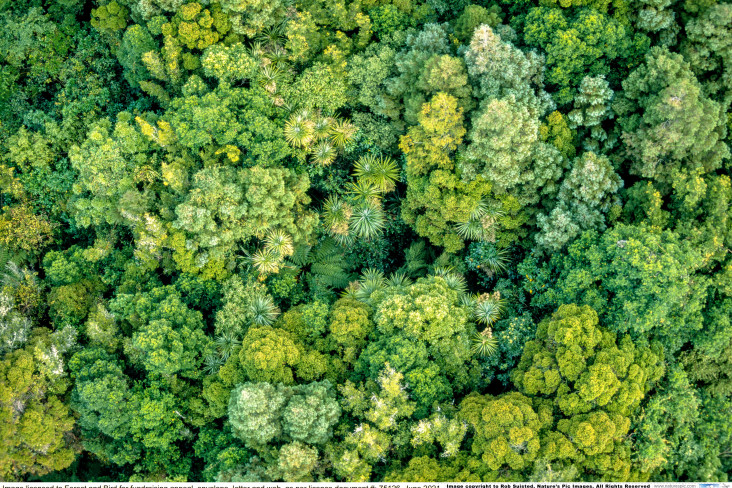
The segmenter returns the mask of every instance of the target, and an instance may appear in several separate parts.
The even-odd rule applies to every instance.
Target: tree
[[[120,63],[124,68],[124,75],[127,81],[133,87],[138,87],[141,81],[148,79],[148,72],[142,60],[143,54],[154,50],[158,47],[149,32],[143,25],[138,24],[134,24],[125,30],[120,48],[116,54]]]
[[[63,403],[63,395],[68,387],[68,381],[64,377],[64,369],[62,355],[68,349],[51,336],[42,333],[35,336],[27,347],[6,354],[0,362],[0,432],[7,443],[0,456],[0,477],[7,480],[19,480],[27,476],[39,476],[64,469],[71,465],[79,448],[72,441],[70,436],[75,424],[74,419],[67,405]],[[49,361],[54,361],[53,368],[48,369]]]
[[[229,404],[228,419],[232,426],[234,435],[241,439],[249,447],[263,447],[281,436],[282,432],[281,418],[283,410],[288,401],[287,390],[276,387],[269,383],[262,382],[258,383],[243,383],[231,391]]]
[[[454,251],[461,248],[463,244],[462,240],[451,227],[453,223],[467,220],[478,205],[482,197],[490,188],[489,183],[480,178],[468,184],[462,182],[453,172],[455,165],[451,156],[461,142],[466,131],[463,125],[463,114],[455,98],[439,92],[429,103],[424,105],[419,116],[419,125],[410,129],[407,135],[402,138],[400,146],[407,159],[407,195],[402,205],[402,216],[406,223],[413,225],[418,234],[429,238],[434,244],[445,246],[447,250]]]
[[[618,120],[628,155],[633,158],[630,168],[631,173],[656,180],[667,185],[672,174],[676,171],[700,171],[704,173],[718,169],[723,159],[729,157],[729,150],[723,140],[726,135],[726,128],[722,106],[705,96],[700,85],[682,56],[659,47],[653,47],[646,56],[645,63],[632,72],[623,83],[623,96],[618,98],[613,107],[619,116]]]
[[[239,34],[243,34],[250,38],[254,37],[265,29],[274,27],[285,15],[286,4],[279,0],[273,2],[258,0],[223,0],[221,3],[222,12],[227,15],[230,20],[233,31]]]
[[[539,121],[530,111],[528,107],[517,102],[514,95],[499,99],[488,99],[481,108],[480,114],[473,118],[473,127],[469,135],[471,143],[464,152],[466,160],[461,169],[465,178],[484,177],[493,183],[493,192],[504,192],[530,180],[531,174],[527,171],[532,161],[532,150],[539,140]]]
[[[428,420],[424,419],[412,427],[412,436],[411,443],[415,448],[427,444],[439,443],[442,448],[441,457],[454,457],[459,453],[461,444],[467,432],[468,426],[458,418],[448,418],[439,413],[435,413]]]
[[[335,302],[330,313],[330,322],[328,326],[328,337],[335,348],[341,351],[341,355],[345,362],[353,363],[366,343],[366,339],[374,327],[370,319],[369,306],[352,299],[342,298]]]
[[[694,442],[694,426],[700,421],[701,400],[697,391],[690,383],[687,375],[682,368],[675,366],[668,373],[656,393],[649,398],[634,422],[634,429],[637,440],[635,446],[635,453],[645,471],[653,473],[664,469],[666,465],[673,466],[701,461],[700,457],[701,451]],[[675,461],[669,463],[670,458]]]
[[[110,120],[101,120],[90,129],[87,139],[79,146],[72,146],[69,152],[69,157],[72,167],[80,173],[74,185],[75,198],[70,202],[75,209],[74,218],[81,227],[106,224],[126,224],[132,226],[141,221],[144,213],[149,210],[149,192],[141,193],[136,188],[137,179],[136,175],[146,169],[147,153],[151,146],[144,136],[137,129],[133,123],[131,114],[124,112],[119,114],[113,128]]]
[[[559,104],[565,104],[571,102],[583,73],[596,76],[610,73],[610,63],[619,58],[631,58],[634,53],[634,45],[623,23],[592,8],[580,9],[574,18],[568,20],[562,10],[552,8],[538,7],[529,10],[526,17],[525,40],[530,46],[541,47],[546,53],[547,71],[547,82],[556,86],[558,91],[552,95]]]
[[[654,383],[664,374],[663,355],[657,346],[652,349],[636,346],[627,335],[617,341],[616,336],[599,326],[597,313],[590,306],[562,305],[553,315],[539,324],[535,339],[526,344],[520,362],[512,374],[512,380],[520,392],[533,398],[540,417],[555,415],[556,429],[541,437],[541,458],[561,466],[568,462],[606,479],[628,479],[633,471],[643,470],[643,466],[633,467],[630,458],[630,447],[625,440],[630,427],[630,418]]]
[[[250,54],[244,45],[240,43],[233,44],[228,46],[218,43],[206,48],[200,60],[204,73],[208,76],[217,78],[221,82],[227,82],[229,83],[254,79],[258,67],[255,60]]]
[[[330,382],[326,381],[290,386],[280,383],[275,385],[265,382],[240,384],[231,392],[228,410],[228,417],[235,435],[251,448],[264,451],[268,446],[282,442],[292,442],[322,445],[328,441],[333,433],[332,429],[340,417],[341,410],[335,398],[335,391]]]
[[[455,34],[458,39],[463,42],[468,41],[472,38],[474,31],[481,25],[486,24],[493,28],[500,24],[503,19],[502,13],[499,7],[495,5],[488,9],[479,5],[470,4],[466,6],[461,14],[455,19]]]
[[[215,331],[220,336],[232,335],[238,337],[242,336],[250,326],[255,316],[254,303],[257,298],[266,295],[266,289],[264,285],[251,279],[244,282],[240,276],[234,274],[224,282],[223,291],[222,307],[216,313]]]
[[[443,278],[429,277],[408,286],[392,286],[372,293],[370,298],[375,309],[374,320],[376,327],[372,334],[373,338],[361,353],[355,365],[356,377],[376,379],[386,363],[405,378],[410,385],[409,391],[417,405],[416,416],[425,417],[435,402],[446,401],[453,393],[453,385],[463,388],[477,380],[475,366],[471,358],[470,338],[475,326],[469,322],[469,311],[458,304],[458,293],[451,289]]]
[[[164,118],[173,128],[178,143],[194,151],[205,149],[213,153],[229,145],[235,146],[242,154],[235,156],[233,162],[244,161],[246,167],[257,165],[265,167],[275,165],[292,153],[282,136],[278,113],[263,87],[256,86],[250,89],[235,88],[223,81],[212,91],[207,90],[203,84],[202,90],[186,90],[190,80],[184,88],[184,96],[172,100]],[[243,70],[246,74],[247,68],[237,68],[236,64],[219,68],[211,64],[217,62],[221,56],[219,48],[212,48],[203,69],[216,74],[225,69],[229,76],[236,76],[236,69]],[[242,60],[237,57],[235,63],[245,63],[246,57]],[[243,54],[232,46],[233,54]],[[226,59],[233,61],[230,54]]]
[[[347,84],[341,74],[328,65],[321,63],[316,63],[315,65],[303,71],[290,88],[289,98],[296,106],[307,109],[321,109],[328,115],[333,114],[347,103],[348,99],[346,95]]]
[[[536,239],[540,246],[555,250],[561,249],[584,230],[605,228],[605,216],[610,210],[613,204],[619,208],[616,192],[622,187],[623,182],[615,172],[608,158],[591,152],[584,152],[580,158],[576,158],[571,170],[562,182],[557,197],[559,203],[548,216],[539,213],[537,220],[541,233]]]
[[[320,445],[326,444],[333,434],[333,427],[340,417],[341,409],[336,399],[335,390],[328,380],[321,382],[314,382],[293,387],[294,394],[284,408],[282,415],[282,425],[284,434],[295,441],[309,444]]]
[[[731,39],[729,31],[726,27],[732,20],[732,7],[725,3],[713,4],[697,17],[689,20],[685,27],[687,37],[682,44],[682,53],[686,61],[690,63],[691,68],[708,91],[716,94],[718,100],[728,107],[732,100],[732,74],[729,67]]]
[[[210,342],[201,329],[174,328],[170,321],[163,319],[151,321],[143,326],[132,335],[131,346],[135,354],[140,354],[144,365],[149,373],[167,376],[175,374],[196,377],[200,374],[199,370],[206,350],[210,347]]]
[[[0,355],[4,356],[5,354],[21,347],[28,341],[32,324],[28,317],[24,316],[16,309],[13,297],[9,295],[3,290],[0,294]]]
[[[255,235],[261,235],[270,229],[280,229],[292,236],[295,242],[302,242],[307,240],[314,227],[315,215],[304,207],[310,201],[305,192],[309,186],[307,175],[297,175],[290,170],[282,168],[266,168],[259,166],[236,171],[228,166],[213,166],[201,170],[194,175],[192,188],[185,201],[176,208],[177,220],[171,225],[186,232],[173,236],[174,258],[182,269],[191,272],[211,272],[233,264],[233,253],[236,244],[245,242]]]
[[[557,256],[551,260],[557,273],[553,290],[536,296],[535,303],[550,303],[557,304],[571,302],[583,303],[592,306],[603,319],[610,330],[621,333],[630,333],[634,340],[645,343],[654,338],[658,339],[670,354],[679,350],[702,326],[702,310],[706,301],[708,278],[696,272],[703,262],[702,255],[689,242],[680,240],[676,233],[647,227],[621,224],[599,235],[595,232],[587,232],[569,246],[566,258]]]
[[[598,321],[597,315],[590,307],[562,306],[553,314],[552,318],[544,321],[537,328],[536,339],[527,343],[518,366],[512,375],[513,381],[522,392],[529,395],[556,395],[555,403],[565,415],[583,414],[598,407],[611,412],[619,412],[627,416],[639,403],[650,384],[659,374],[658,366],[652,360],[659,360],[648,351],[637,351],[630,340],[622,340],[620,350],[614,345],[615,337],[597,327]],[[548,343],[556,344],[551,353],[548,349]]]
[[[249,378],[256,381],[280,382],[288,384],[294,383],[294,368],[300,363],[303,351],[301,346],[295,343],[291,334],[283,330],[269,327],[250,327],[243,339],[239,357],[242,367]]]
[[[284,445],[279,451],[276,465],[270,466],[268,473],[272,479],[280,479],[287,482],[299,482],[312,480],[312,472],[318,464],[318,450],[298,441]]]
[[[544,59],[534,51],[524,53],[509,42],[503,40],[500,34],[487,25],[482,25],[474,31],[469,48],[465,53],[467,69],[473,86],[478,87],[478,92],[483,100],[503,99],[511,96],[528,110],[531,118],[537,119],[553,108],[554,104],[543,89]]]
[[[466,109],[470,106],[470,91],[463,61],[449,55],[449,45],[446,32],[442,26],[431,23],[426,25],[418,34],[408,34],[406,38],[406,50],[395,55],[394,59],[397,75],[386,80],[385,85],[386,93],[392,98],[401,102],[405,122],[410,125],[417,125],[421,107],[428,98],[440,92],[456,97],[460,102],[460,106]]]
[[[579,86],[578,92],[574,99],[574,109],[568,115],[572,128],[583,127],[590,129],[590,136],[595,140],[599,142],[603,141],[607,138],[607,134],[601,126],[603,121],[614,116],[610,106],[614,96],[613,90],[609,88],[609,84],[602,75],[594,77],[585,76]],[[589,144],[586,141],[585,146]]]
[[[473,393],[462,401],[460,407],[460,418],[467,421],[475,435],[472,445],[473,453],[480,455],[490,470],[495,472],[505,466],[517,472],[521,472],[531,465],[538,454],[540,448],[539,431],[548,426],[552,419],[550,412],[543,411],[538,413],[533,409],[531,399],[517,392],[512,392],[494,398],[489,395],[483,396]]]

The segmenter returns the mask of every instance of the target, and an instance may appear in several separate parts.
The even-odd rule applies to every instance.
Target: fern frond
[[[333,239],[324,239],[315,251],[312,257],[311,273],[315,279],[324,285],[333,288],[342,288],[348,285],[351,279],[351,275],[345,271],[347,264],[344,255],[343,249],[337,245]]]
[[[6,266],[11,262],[11,254],[9,250],[2,246],[0,246],[0,270],[6,270]]]
[[[305,245],[298,245],[294,250],[293,254],[289,257],[288,262],[289,265],[299,268],[306,266],[309,263],[310,255],[312,247]]]
[[[427,257],[427,254],[424,241],[421,240],[413,242],[405,252],[405,263],[402,267],[408,275],[413,277],[424,275],[428,266],[426,261]]]

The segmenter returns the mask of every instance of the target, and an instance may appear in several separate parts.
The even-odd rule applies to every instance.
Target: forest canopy
[[[729,481],[732,465],[732,3],[724,0],[0,0],[0,439],[0,481],[194,482],[627,481]]]

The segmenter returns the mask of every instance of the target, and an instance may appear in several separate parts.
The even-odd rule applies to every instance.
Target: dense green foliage
[[[732,3],[726,0],[231,0],[0,0],[0,440],[0,481],[162,481],[191,482],[348,481],[728,481],[732,468]]]

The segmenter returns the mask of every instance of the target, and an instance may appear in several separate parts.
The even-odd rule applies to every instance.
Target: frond
[[[314,141],[321,141],[328,138],[331,132],[332,127],[336,120],[331,117],[319,117],[314,124]]]
[[[380,206],[372,203],[368,203],[355,209],[350,221],[350,225],[355,236],[361,238],[368,240],[373,238],[382,231],[385,225],[385,219],[383,211]]]
[[[311,156],[314,163],[321,166],[327,166],[331,164],[335,159],[337,154],[335,147],[331,143],[327,141],[321,141],[314,147],[311,153]]]
[[[232,355],[241,344],[241,343],[235,331],[227,331],[215,338],[215,344],[218,355],[219,358],[224,362]]]
[[[456,231],[463,239],[477,241],[495,241],[495,235],[497,230],[498,220],[504,215],[502,211],[490,209],[485,200],[480,200],[471,214],[468,220],[455,224]]]
[[[255,39],[260,44],[274,45],[277,48],[279,44],[283,44],[286,37],[285,27],[285,23],[281,23],[276,25],[264,28],[261,33],[258,34]]]
[[[333,288],[342,288],[348,285],[351,280],[352,276],[345,271],[347,264],[342,250],[333,239],[325,239],[316,250],[312,258],[311,274],[317,281],[326,286]]]
[[[395,162],[389,158],[385,158],[381,156],[377,157],[371,154],[368,154],[361,157],[354,165],[354,176],[374,185],[379,189],[381,193],[387,193],[391,191],[395,188],[395,181],[399,178],[400,172],[399,168]]]
[[[343,299],[344,298],[358,299],[357,293],[360,286],[357,282],[351,282],[343,291],[340,295]]]
[[[426,261],[427,255],[424,242],[423,240],[413,242],[405,252],[405,263],[403,267],[410,276],[414,276],[423,275],[425,270],[428,266]]]
[[[411,281],[407,275],[403,272],[396,272],[391,274],[391,275],[386,281],[386,285],[390,287],[405,287],[410,285]]]
[[[249,53],[253,58],[258,59],[264,56],[265,49],[263,43],[260,41],[256,41],[251,44],[249,49]]]
[[[226,362],[217,354],[209,354],[204,358],[203,372],[207,375],[212,375],[217,373],[221,367]]]
[[[484,236],[484,230],[480,220],[472,218],[464,222],[460,222],[455,225],[456,231],[461,238],[468,240],[482,240]]]
[[[313,263],[311,270],[311,274],[321,283],[326,286],[333,288],[342,288],[348,285],[352,277],[344,271],[344,263],[332,262],[320,262],[318,263]]]
[[[494,245],[488,244],[483,250],[481,257],[481,264],[491,273],[498,273],[506,271],[509,257],[508,251],[505,249],[499,249]]]
[[[362,272],[362,276],[360,282],[365,286],[369,286],[373,285],[375,288],[383,288],[386,284],[386,280],[383,272],[377,269],[373,268],[368,268]]]
[[[328,231],[339,243],[343,243],[348,240],[350,227],[349,222],[353,212],[351,206],[347,203],[341,200],[336,196],[330,196],[325,202],[323,208],[323,214],[324,223]]]
[[[358,287],[355,293],[356,298],[362,301],[368,301],[370,298],[372,293],[385,287],[387,283],[384,274],[380,270],[369,268],[364,270],[358,283]]]
[[[459,297],[459,301],[460,305],[468,310],[472,319],[474,312],[475,306],[477,302],[477,295],[473,294],[469,294],[465,293]]]
[[[477,321],[486,325],[491,325],[497,321],[504,309],[504,301],[491,294],[485,294],[478,297],[474,310],[474,314]]]
[[[304,245],[300,245],[295,248],[293,253],[288,260],[288,264],[293,265],[299,268],[304,266],[308,264],[310,256],[311,246]]]
[[[264,57],[270,60],[273,67],[285,66],[288,60],[289,55],[287,51],[282,47],[276,44],[272,49],[265,53]]]
[[[341,119],[337,119],[330,130],[330,141],[338,148],[343,148],[353,139],[358,130],[359,129],[350,122]]]
[[[491,329],[487,328],[481,333],[475,333],[471,338],[473,354],[483,357],[488,357],[494,354],[498,348],[498,341],[492,334]]]
[[[360,179],[356,181],[348,183],[348,193],[354,196],[355,199],[359,201],[378,203],[382,197],[380,189],[372,183]]]
[[[289,118],[285,124],[284,133],[286,141],[292,146],[298,148],[303,148],[307,146],[312,142],[314,135],[314,123],[300,114],[295,114]]]
[[[449,272],[442,276],[449,288],[457,292],[459,296],[464,295],[467,291],[468,287],[465,278],[461,274],[454,272]]]
[[[273,324],[280,312],[278,308],[275,305],[271,297],[267,295],[261,295],[256,297],[255,297],[250,306],[250,311],[253,317],[252,320],[254,324],[262,326],[269,326]]]
[[[281,256],[269,249],[260,249],[251,255],[249,259],[252,264],[259,273],[264,275],[272,273],[277,273],[281,264]]]
[[[265,249],[274,253],[282,257],[292,255],[294,251],[291,237],[283,231],[278,229],[279,230],[270,230],[265,239]]]
[[[453,266],[435,266],[432,273],[435,276],[443,277],[443,278],[447,275],[451,273],[454,273],[455,271]]]
[[[473,211],[470,216],[471,219],[475,219],[477,220],[483,217],[488,212],[489,208],[487,201],[485,199],[481,199],[478,203]]]

